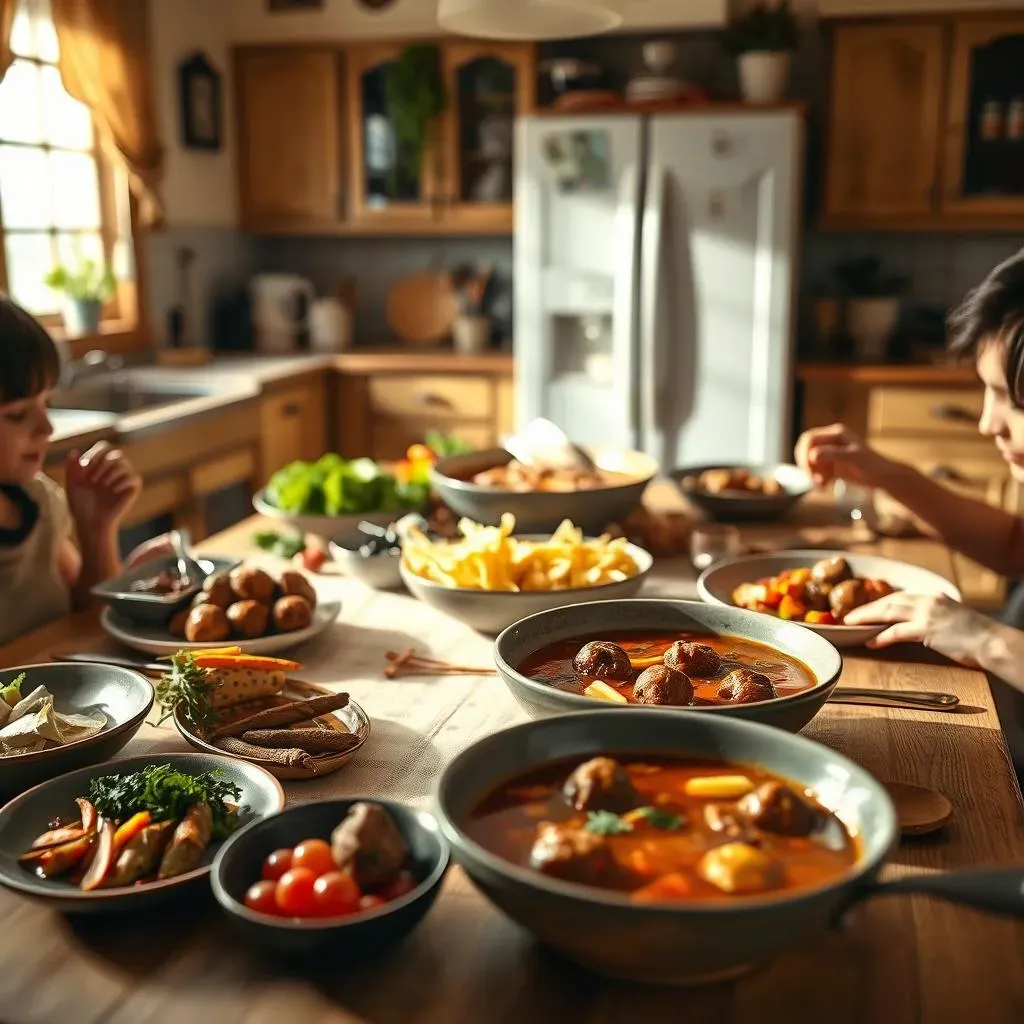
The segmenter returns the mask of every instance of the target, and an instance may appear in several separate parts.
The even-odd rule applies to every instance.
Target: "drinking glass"
[[[738,555],[741,550],[741,539],[739,530],[734,526],[726,524],[699,524],[693,528],[690,541],[691,562],[696,570],[701,571],[718,562]]]

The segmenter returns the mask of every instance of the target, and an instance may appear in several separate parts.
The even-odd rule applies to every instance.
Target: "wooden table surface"
[[[407,941],[371,961],[306,972],[287,969],[238,940],[210,898],[143,918],[67,919],[0,890],[0,1020],[7,1024],[151,1024],[182,1021],[224,1024],[321,1024],[366,1020],[382,1024],[544,1024],[685,1021],[689,1024],[827,1021],[832,1024],[1008,1024],[1024,1020],[1024,926],[918,897],[889,898],[864,905],[843,931],[826,934],[736,982],[700,989],[655,989],[604,981],[543,950],[481,897],[458,868],[452,868],[435,908]],[[949,825],[938,836],[902,842],[886,875],[994,864],[1024,864],[1024,810],[984,676],[908,649],[885,657],[853,652],[845,658],[843,684],[884,689],[929,689],[956,692],[963,705],[960,713],[935,713],[828,704],[803,733],[855,759],[881,779],[927,785],[946,794],[956,809]],[[379,594],[327,575],[321,586],[341,588],[345,603],[335,639],[298,653],[315,681],[342,683],[367,708],[376,730],[358,762],[317,784],[285,784],[289,801],[363,792],[376,780],[376,795],[413,794],[422,806],[442,761],[437,756],[523,714],[494,680],[385,681],[378,674],[385,648],[394,645],[394,625],[432,651],[463,662],[486,657],[490,642],[454,624],[450,630],[407,595]],[[848,545],[915,562],[954,577],[949,552],[931,541],[865,541],[820,508],[804,514],[801,524],[746,531],[753,540]],[[47,660],[57,651],[98,649],[104,642],[94,615],[84,614],[59,622],[0,650],[5,665]],[[430,727],[435,761],[397,756],[392,748],[419,742],[408,725],[418,704],[452,686],[450,707]],[[683,561],[662,561],[644,594],[694,597],[693,573]],[[209,552],[252,554],[251,537],[261,521],[252,519],[204,543]],[[147,725],[123,753],[184,748],[175,732]],[[457,719],[463,726],[454,744],[443,739]]]

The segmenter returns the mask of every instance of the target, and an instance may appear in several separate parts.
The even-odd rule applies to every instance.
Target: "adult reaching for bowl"
[[[1010,579],[1024,576],[1024,520],[1008,512],[949,490],[914,467],[883,456],[843,423],[807,430],[796,444],[796,460],[820,487],[839,480],[885,491],[930,527],[947,546]],[[985,391],[978,432],[994,441],[1014,480],[1024,484],[1024,254],[1023,250],[996,267],[949,318],[949,351],[960,357],[973,359]],[[919,642],[959,663],[990,672],[1024,693],[1024,633],[944,596],[926,596],[899,591],[850,611],[844,621],[851,625],[883,624],[887,626],[868,645],[882,648],[899,642]]]

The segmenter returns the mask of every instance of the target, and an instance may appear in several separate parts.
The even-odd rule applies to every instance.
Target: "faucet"
[[[116,372],[124,368],[124,360],[122,356],[115,354],[109,354],[99,349],[91,350],[79,359],[73,360],[66,363],[64,374],[63,387],[70,387],[83,378],[103,371]]]

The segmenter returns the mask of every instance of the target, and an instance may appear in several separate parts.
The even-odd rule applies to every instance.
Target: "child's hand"
[[[125,560],[125,568],[132,568],[136,566],[163,556],[173,554],[174,549],[167,534],[162,534],[139,545],[131,551]]]
[[[97,532],[117,527],[140,493],[141,479],[122,452],[113,448],[107,441],[100,441],[83,455],[76,451],[69,452],[66,464],[65,488],[70,510],[77,526],[80,538],[85,532]]]

